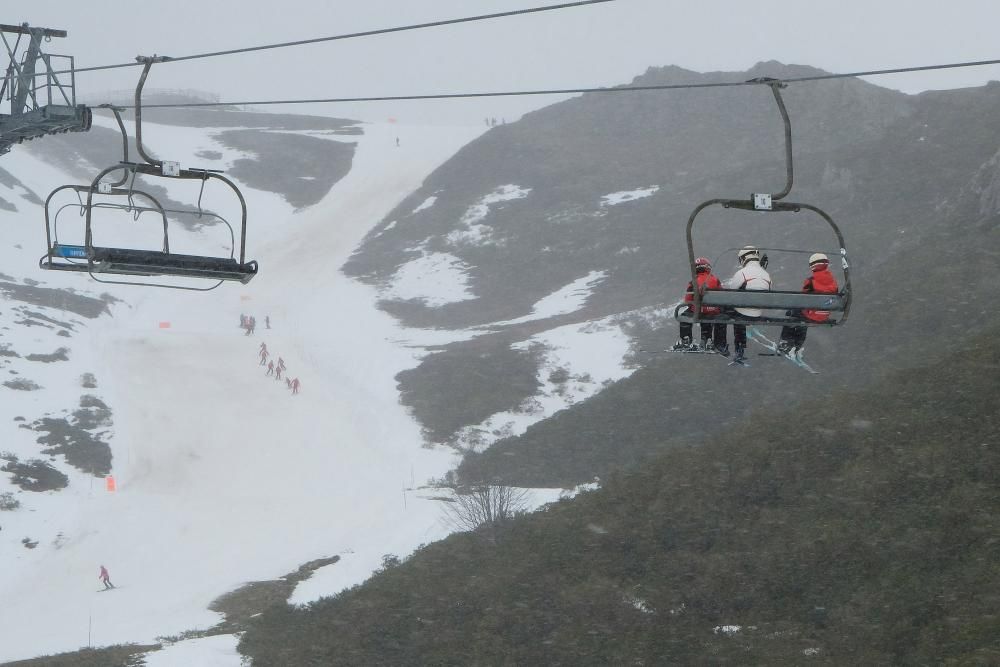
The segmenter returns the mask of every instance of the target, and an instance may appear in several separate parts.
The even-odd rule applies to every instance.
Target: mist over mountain
[[[764,86],[641,93],[589,94],[531,113],[518,123],[496,127],[460,151],[371,233],[344,269],[350,275],[385,289],[382,307],[408,324],[449,329],[486,328],[474,338],[446,345],[400,379],[403,395],[434,440],[450,440],[459,429],[478,423],[484,411],[509,409],[519,398],[499,393],[489,408],[481,404],[498,386],[523,386],[522,401],[534,392],[522,367],[532,353],[518,346],[545,329],[613,317],[628,334],[633,350],[663,350],[675,339],[676,324],[661,309],[678,299],[689,274],[683,228],[694,205],[713,197],[744,198],[754,191],[777,191],[785,183],[782,122],[769,90]],[[824,371],[820,383],[767,360],[755,365],[749,379],[721,365],[635,353],[637,372],[584,402],[466,459],[462,472],[470,478],[498,477],[525,484],[576,483],[645,458],[645,446],[628,444],[640,433],[705,434],[762,406],[793,404],[808,393],[863,385],[891,367],[908,364],[942,344],[933,335],[961,335],[992,322],[992,310],[977,307],[990,293],[988,269],[996,260],[995,192],[1000,85],[908,96],[855,79],[793,83],[782,92],[792,121],[795,178],[789,200],[819,205],[837,221],[847,240],[855,300],[850,323],[841,330],[812,332],[809,357]],[[742,211],[701,215],[695,230],[696,252],[716,259],[716,272],[725,277],[735,268],[735,257],[723,251],[747,244],[837,252],[836,241],[822,220],[807,213],[766,216]],[[450,302],[394,298],[392,285],[408,264],[429,257],[457,266],[467,294]],[[823,73],[813,68],[768,62],[744,72],[693,73],[675,67],[651,68],[633,84],[718,83],[762,77],[789,78]],[[523,318],[537,301],[587,275],[598,276],[584,305],[575,311],[505,326],[502,321]],[[806,272],[800,256],[772,253],[771,273],[777,289],[797,289]],[[437,373],[436,368],[470,368],[487,358],[509,369],[505,382],[492,373]],[[747,383],[767,389],[747,392],[729,386]],[[631,193],[622,203],[609,204],[612,193]],[[956,325],[965,307],[976,316]]]
[[[995,555],[993,460],[997,358],[989,343],[1000,328],[994,275],[1000,255],[1000,85],[907,95],[854,79],[793,83],[781,91],[791,117],[795,168],[790,200],[822,207],[846,236],[854,300],[846,326],[810,330],[806,357],[821,373],[812,376],[782,359],[752,356],[749,368],[729,367],[721,357],[663,353],[678,336],[671,311],[690,277],[684,233],[691,210],[705,199],[779,191],[785,181],[783,126],[767,86],[581,95],[490,128],[431,128],[229,109],[144,110],[150,152],[197,167],[226,169],[250,200],[249,251],[262,265],[253,284],[201,300],[61,279],[35,269],[44,248],[42,205],[54,185],[85,182],[125,157],[114,116],[99,110],[89,133],[44,137],[0,160],[0,214],[10,228],[0,286],[5,302],[0,350],[11,442],[0,450],[6,492],[26,505],[0,514],[1,541],[30,586],[47,557],[68,564],[58,575],[72,582],[104,548],[97,534],[129,555],[133,607],[100,606],[126,630],[100,644],[153,639],[177,631],[205,641],[224,637],[257,664],[541,663],[696,662],[707,659],[798,665],[804,656],[830,664],[992,659],[992,589],[980,586]],[[816,216],[714,210],[698,218],[694,247],[726,278],[735,270],[734,249],[749,243],[772,248],[770,271],[777,289],[797,290],[808,270],[798,250],[840,254],[833,234]],[[497,528],[448,538],[439,516],[453,491],[482,481],[536,490],[532,507],[585,487],[598,489]],[[305,392],[289,405],[280,382],[259,387],[258,340],[236,329],[236,316],[273,315],[275,332],[262,332],[304,379]],[[823,74],[812,67],[763,62],[745,72],[696,73],[672,66],[647,69],[631,85],[727,82]],[[149,646],[69,655],[49,664],[127,664]],[[93,504],[93,485],[111,471],[124,480],[129,505]],[[101,533],[100,506],[152,544],[136,555],[124,535]],[[169,183],[148,189],[167,206],[190,208],[192,195]],[[140,571],[157,572],[157,595],[175,596],[155,619]],[[213,225],[177,216],[181,238],[202,245]],[[50,622],[74,624],[81,598],[70,588]],[[24,610],[2,607],[11,622],[45,606],[23,595]],[[182,586],[170,584],[179,562],[193,571]],[[58,634],[47,653],[81,645]],[[176,542],[179,554],[165,560],[152,553]],[[910,567],[921,553],[935,565]]]

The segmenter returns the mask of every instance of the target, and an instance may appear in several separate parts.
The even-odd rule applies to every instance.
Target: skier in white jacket
[[[751,246],[745,246],[737,253],[740,267],[731,279],[724,283],[724,287],[728,289],[766,291],[771,289],[771,277],[761,264],[761,254],[757,247]],[[739,360],[744,357],[747,342],[745,325],[733,324],[734,331],[735,359]],[[762,316],[762,310],[755,308],[738,308],[734,310],[741,318],[757,318]]]

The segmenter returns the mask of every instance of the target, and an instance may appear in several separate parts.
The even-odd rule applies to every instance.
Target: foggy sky
[[[619,0],[606,4],[410,32],[156,66],[147,84],[148,88],[188,88],[211,92],[232,101],[601,86],[626,83],[650,66],[676,65],[697,71],[744,70],[765,59],[807,65],[838,72],[1000,58],[995,31],[1000,22],[1000,3],[990,0],[955,0],[948,4],[926,0],[758,0],[753,2],[712,0]],[[69,36],[46,45],[50,52],[75,55],[78,67],[130,62],[137,54],[179,56],[551,4],[556,0],[180,0],[169,2],[83,3],[73,0],[37,0],[0,11],[0,22],[29,24],[68,30]],[[394,116],[402,121],[481,122],[486,114],[513,120],[523,112],[558,101],[553,97],[311,106],[266,109],[370,119]],[[907,92],[978,85],[1000,77],[1000,66],[877,77],[871,82]],[[80,74],[77,93],[91,103],[105,91],[135,88],[140,68]]]

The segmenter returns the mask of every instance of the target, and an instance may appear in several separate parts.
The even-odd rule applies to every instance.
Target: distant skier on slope
[[[275,368],[275,379],[278,380],[282,380],[281,375],[284,369],[284,367],[279,363]]]
[[[263,366],[268,362],[269,353],[266,349],[262,349],[260,353],[260,361],[259,365]]]
[[[274,374],[275,366],[274,362],[272,360],[268,365],[266,375],[270,376]]]
[[[300,386],[300,382],[298,378],[295,378],[291,383],[292,394],[297,396]]]
[[[271,328],[270,323],[270,319],[268,315],[266,315],[265,318],[265,325],[266,329],[270,329]]]
[[[100,567],[99,579],[103,582],[106,590],[115,588],[115,586],[111,583],[109,573],[105,566],[102,564]]]

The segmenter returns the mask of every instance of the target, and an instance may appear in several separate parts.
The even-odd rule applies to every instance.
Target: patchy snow
[[[341,552],[339,561],[316,570],[311,577],[299,583],[289,600],[290,604],[303,605],[360,584],[369,579],[374,572],[382,567],[386,557],[391,556],[405,561],[419,545],[441,539],[455,530],[448,522],[445,512],[439,504],[441,498],[450,498],[454,493],[448,488],[425,487],[420,489],[400,488],[400,502],[408,505],[412,503],[430,503],[439,516],[434,527],[418,528],[414,526],[404,526],[398,535],[382,537],[382,542],[360,545]],[[524,494],[522,503],[525,511],[533,511],[560,499],[565,491],[561,489],[516,489]],[[405,533],[422,530],[420,535]]]
[[[454,450],[425,447],[419,427],[399,402],[394,375],[416,364],[421,352],[394,342],[413,335],[376,307],[379,295],[373,287],[345,279],[338,269],[371,228],[419,186],[430,172],[482,131],[478,128],[420,127],[402,149],[395,146],[399,125],[367,124],[350,171],[319,204],[295,214],[279,195],[243,188],[253,215],[248,234],[248,255],[261,263],[261,273],[247,286],[230,285],[202,294],[96,284],[81,274],[38,271],[37,260],[45,246],[38,238],[41,208],[18,200],[19,213],[0,211],[2,273],[95,295],[106,292],[124,300],[108,315],[92,321],[56,309],[30,308],[74,327],[68,339],[53,329],[12,325],[15,303],[0,295],[1,344],[11,343],[21,356],[7,366],[43,388],[22,392],[0,386],[1,448],[24,458],[38,452],[37,433],[18,428],[17,415],[28,420],[78,407],[81,394],[93,394],[111,406],[113,426],[108,429],[116,491],[106,491],[104,481],[74,470],[59,457],[52,464],[69,477],[69,486],[58,493],[20,492],[0,473],[0,493],[11,490],[22,507],[0,514],[0,628],[0,661],[73,650],[86,644],[89,625],[94,646],[143,641],[214,626],[222,616],[207,609],[213,599],[244,584],[282,576],[307,561],[352,549],[356,553],[406,552],[443,534],[437,500],[403,497],[403,487],[441,476],[458,463]],[[169,143],[173,158],[207,149],[223,153],[220,164],[234,158],[212,141],[211,130],[150,125],[147,141],[153,151]],[[68,178],[16,146],[3,165],[42,197]],[[256,363],[259,343],[285,359],[291,376],[302,380],[302,392],[294,397]],[[184,651],[218,652],[224,665],[232,638],[175,643],[162,664],[190,664]],[[68,347],[66,362],[29,362],[27,353],[54,353],[57,344]],[[221,244],[209,231],[178,235],[178,244]],[[195,202],[198,197],[173,178],[165,186],[176,201]],[[237,326],[241,312],[257,316],[257,335],[246,338]],[[118,589],[99,594],[98,565],[106,564]],[[82,389],[76,380],[84,371],[96,374],[97,389]],[[272,329],[263,328],[264,315],[271,317]],[[38,544],[25,549],[24,536]]]
[[[742,631],[742,626],[738,625],[721,625],[713,628],[713,632],[718,635],[719,634],[727,636],[734,636]]]
[[[459,222],[459,227],[448,234],[445,238],[448,243],[455,246],[464,245],[472,245],[479,246],[501,243],[493,238],[493,227],[480,223],[489,215],[492,205],[508,201],[525,198],[531,193],[531,188],[522,188],[516,185],[510,184],[499,187],[482,198],[468,209]]]
[[[418,299],[423,301],[426,306],[437,307],[448,304],[477,298],[471,288],[468,272],[472,268],[456,256],[446,253],[429,252],[421,250],[422,255],[400,267],[390,279],[389,286],[380,292],[380,297],[385,300],[401,300]]]
[[[570,499],[582,493],[594,491],[600,488],[600,482],[599,478],[595,477],[593,482],[580,484],[571,489],[564,489],[560,494],[560,499]]]
[[[600,204],[602,207],[613,206],[651,196],[659,190],[659,185],[654,185],[649,187],[626,191],[615,192],[602,196]]]
[[[583,307],[588,299],[593,293],[595,287],[608,277],[606,271],[592,271],[591,272],[541,299],[533,305],[531,313],[516,319],[495,322],[484,326],[491,327],[518,324],[557,316],[572,313]]]
[[[417,213],[421,211],[429,208],[434,205],[437,199],[437,196],[433,195],[426,198],[420,205],[413,209],[411,215]]]
[[[481,451],[500,439],[524,433],[529,426],[597,393],[609,383],[627,377],[635,370],[626,367],[625,361],[630,349],[630,340],[618,322],[617,315],[601,320],[555,328],[536,335],[523,342],[512,344],[513,349],[523,350],[536,349],[543,357],[537,377],[542,386],[539,393],[523,402],[517,409],[494,414],[479,424],[462,428],[457,434],[455,445],[464,450]]]
[[[653,614],[656,612],[649,606],[647,601],[633,595],[626,594],[624,599],[626,603],[638,610],[646,614]]]

